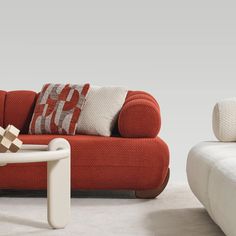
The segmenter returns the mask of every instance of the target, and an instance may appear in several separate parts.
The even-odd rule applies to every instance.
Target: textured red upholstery
[[[0,126],[1,126],[5,125],[3,124],[4,122],[4,111],[5,101],[6,93],[5,91],[1,91],[0,89]]]
[[[22,133],[28,133],[29,126],[33,112],[36,100],[37,95],[35,92],[31,91],[14,91],[10,92],[7,92],[6,97],[5,105],[4,124],[5,128],[8,124],[11,124],[18,128],[21,132]]]
[[[72,150],[72,189],[128,189],[132,190],[139,189],[152,189],[160,186],[166,177],[169,161],[169,154],[167,146],[160,138],[146,139],[129,139],[109,137],[105,137],[76,135],[77,136],[59,136],[67,139],[70,142]],[[46,167],[45,163],[34,163],[32,164],[10,164],[4,167],[0,167],[0,189],[46,189]],[[55,135],[21,135],[20,137],[25,143],[46,144],[53,138],[59,137]]]
[[[150,94],[143,92],[134,92],[130,91],[127,96],[126,100],[120,112],[118,122],[118,126],[119,132],[122,137],[129,137],[138,138],[147,137],[152,138],[156,137],[159,132],[161,126],[161,122],[160,109],[158,104],[154,98]]]
[[[30,122],[33,112],[36,100],[38,95],[34,92],[30,91],[21,91],[7,92],[0,91],[0,125],[6,126],[11,123],[21,130],[23,134],[20,137],[25,144],[48,144],[51,139],[58,137],[66,138],[70,143],[72,150],[71,173],[72,171],[72,189],[116,189],[139,190],[153,189],[160,187],[167,175],[169,160],[169,154],[167,145],[161,139],[156,136],[160,128],[160,113],[159,106],[155,99],[150,95],[144,92],[129,92],[124,105],[120,113],[118,124],[120,133],[122,137],[106,137],[79,135],[71,136],[41,135],[27,135]],[[26,164],[10,164],[6,166],[0,167],[0,189],[46,189],[46,163],[28,163]],[[124,137],[132,137],[133,138],[122,138]]]

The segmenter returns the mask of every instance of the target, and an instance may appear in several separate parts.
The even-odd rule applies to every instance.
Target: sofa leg
[[[170,172],[169,168],[168,171],[168,172],[166,177],[163,183],[159,188],[148,190],[136,190],[135,193],[136,198],[145,199],[153,199],[157,197],[165,188],[169,180]]]

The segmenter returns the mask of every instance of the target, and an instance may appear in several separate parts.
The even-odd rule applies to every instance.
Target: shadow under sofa
[[[129,91],[124,104],[118,116],[118,120],[112,137],[81,135],[68,136],[58,135],[29,135],[28,130],[31,119],[38,94],[32,91],[0,91],[0,126],[5,127],[10,123],[21,130],[20,138],[24,144],[48,144],[53,138],[60,137],[64,138],[69,141],[71,148],[71,172],[72,190],[134,190],[138,198],[155,198],[165,187],[168,181],[169,175],[169,152],[168,147],[164,141],[157,137],[161,126],[161,119],[159,106],[155,99],[148,93],[140,91]],[[47,185],[46,168],[46,163],[28,163],[26,164],[11,164],[0,167],[0,189],[29,190],[45,190]]]

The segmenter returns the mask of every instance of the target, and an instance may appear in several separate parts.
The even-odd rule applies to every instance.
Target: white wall
[[[219,99],[236,95],[236,16],[235,11],[236,3],[228,1],[193,1],[187,0],[157,1],[128,1],[95,1],[0,1],[0,88],[5,90],[24,89],[40,90],[41,86],[46,82],[79,83],[87,81],[99,85],[122,85],[133,90],[145,90],[153,94],[161,104],[163,121],[161,136],[170,145],[171,157],[172,181],[179,182],[185,181],[185,164],[188,151],[190,147],[199,141],[213,139],[211,128],[211,111],[214,104]]]

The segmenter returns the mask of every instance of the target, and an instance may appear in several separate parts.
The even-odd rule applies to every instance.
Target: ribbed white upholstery
[[[230,142],[226,143],[220,142],[203,142],[192,148],[189,154],[187,164],[187,171],[188,181],[191,188],[196,197],[198,198],[205,207],[212,218],[221,228],[227,236],[236,236],[236,227],[235,223],[236,215],[236,148],[236,142]]]

